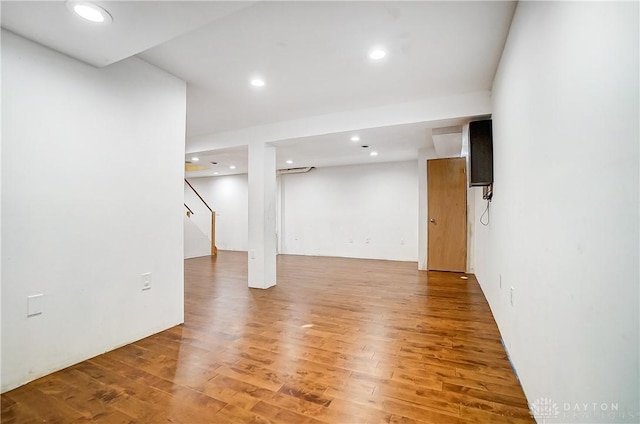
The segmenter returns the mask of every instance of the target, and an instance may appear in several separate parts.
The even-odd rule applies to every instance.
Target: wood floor
[[[278,285],[268,290],[250,290],[246,283],[246,253],[220,251],[216,258],[198,258],[185,261],[185,324],[60,371],[2,395],[2,423],[290,423],[294,424],[429,423],[533,423],[523,392],[509,364],[489,308],[474,277],[460,279],[461,274],[416,271],[416,263],[291,256],[278,257]]]

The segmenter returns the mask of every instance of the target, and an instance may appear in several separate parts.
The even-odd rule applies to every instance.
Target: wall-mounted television
[[[469,186],[487,186],[493,183],[493,154],[492,131],[492,119],[473,121],[469,123]]]

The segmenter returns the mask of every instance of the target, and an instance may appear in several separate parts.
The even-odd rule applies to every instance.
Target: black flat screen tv
[[[475,121],[469,122],[469,186],[487,186],[493,183],[493,154],[492,131],[492,120],[487,120]]]

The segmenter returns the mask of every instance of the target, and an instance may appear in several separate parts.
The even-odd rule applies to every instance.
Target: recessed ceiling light
[[[219,175],[219,172],[214,172],[214,175]]]
[[[369,53],[369,55],[370,59],[375,60],[379,60],[385,57],[387,53],[386,52],[386,51],[381,48],[373,48]]]
[[[229,168],[232,169],[236,169],[236,166],[234,165],[230,165]]]
[[[355,142],[360,141],[360,137],[356,135],[352,136],[350,140],[353,142]]]
[[[287,165],[288,164],[292,164],[294,162],[291,160],[286,160]]]
[[[371,153],[370,151],[370,156],[378,156],[378,152],[376,151],[372,151]]]
[[[68,1],[66,4],[68,9],[72,11],[76,14],[84,19],[94,23],[107,24],[112,22],[113,20],[110,14],[103,8],[97,5],[88,2]]]
[[[192,161],[195,162],[199,161],[199,158],[194,156],[194,157],[191,158]]]
[[[265,86],[265,82],[263,79],[259,78],[255,78],[250,81],[251,85],[255,87],[261,87]]]

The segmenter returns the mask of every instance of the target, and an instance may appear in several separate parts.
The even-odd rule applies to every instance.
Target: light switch
[[[146,291],[151,289],[151,280],[152,274],[150,273],[143,273],[145,274],[141,274],[141,278],[142,288],[141,286],[142,291]]]
[[[35,295],[27,296],[27,316],[29,317],[42,314],[44,305],[43,294],[39,294]]]

